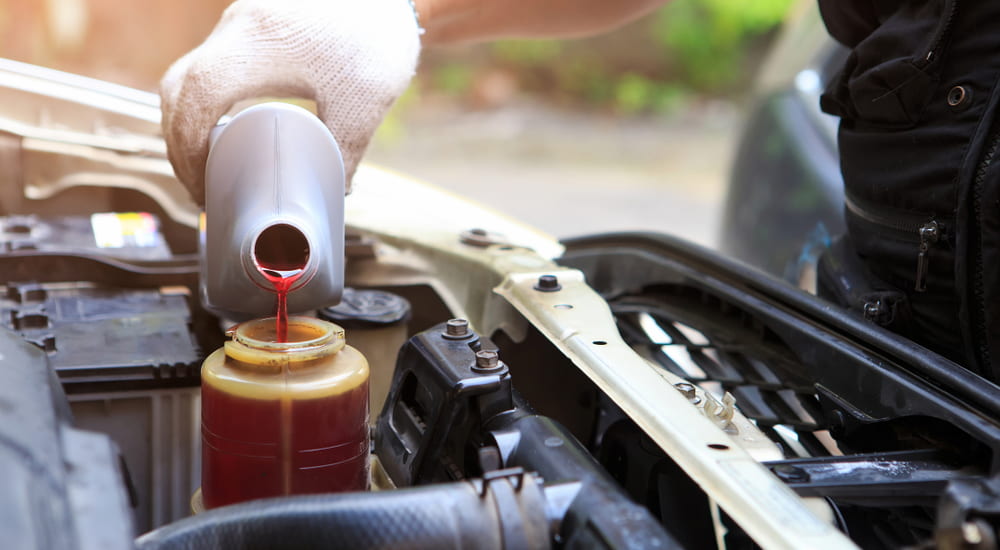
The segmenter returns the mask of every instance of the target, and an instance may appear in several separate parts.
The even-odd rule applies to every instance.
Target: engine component
[[[3,545],[8,548],[29,549],[71,548],[111,550],[131,549],[131,523],[115,445],[105,436],[73,429],[65,399],[53,372],[46,364],[45,355],[6,329],[0,329],[0,468],[4,473],[4,482],[0,484],[0,500],[3,504]]]
[[[0,323],[19,333],[28,341],[45,351],[69,393],[197,385],[197,366],[200,360],[199,348],[190,330],[191,315],[184,291],[174,292],[168,289],[132,290],[101,288],[85,283],[41,284],[7,282],[5,296],[0,297]]]
[[[534,413],[512,388],[511,376],[493,342],[476,334],[459,320],[449,321],[412,337],[401,351],[389,396],[377,422],[375,448],[383,467],[397,485],[423,484],[461,479],[469,472],[481,472],[484,478],[512,467],[536,472],[549,482],[566,483],[564,497],[565,509],[553,533],[565,548],[676,548],[680,547],[645,509],[631,501],[595,462],[586,450],[568,431],[553,420]]]
[[[538,480],[530,475],[519,474],[465,482],[380,492],[291,497],[250,502],[209,511],[164,527],[138,538],[137,550],[191,550],[211,548],[237,549],[256,548],[293,548],[300,550],[339,548],[366,549],[404,548],[418,550],[477,548],[481,550],[530,550],[550,548],[550,511],[561,491],[560,486],[543,490]]]
[[[583,269],[590,284],[607,296],[622,334],[635,349],[668,371],[707,391],[732,392],[744,413],[784,449],[787,459],[766,462],[775,475],[802,496],[825,498],[834,508],[838,525],[862,548],[939,547],[990,547],[997,523],[995,484],[1000,470],[1000,387],[863,319],[734,262],[707,254],[695,247],[661,235],[619,234],[571,240],[561,263]],[[677,510],[660,507],[666,495],[677,495],[678,485],[671,476],[674,460],[652,445],[639,427],[620,425],[606,431],[599,458],[630,493],[662,516],[677,515]],[[687,532],[699,532],[694,522],[684,522]]]
[[[354,348],[346,345],[344,330],[329,322],[303,317],[289,319],[287,341],[277,339],[275,318],[248,321],[231,330],[232,339],[206,359],[202,371],[202,493],[206,509],[248,500],[284,495],[367,489],[369,457],[368,388],[369,369],[366,359]]]

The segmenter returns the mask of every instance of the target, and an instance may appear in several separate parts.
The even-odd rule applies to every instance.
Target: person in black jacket
[[[821,105],[826,112],[842,117],[838,139],[845,187],[848,239],[876,284],[903,293],[912,313],[893,327],[918,342],[991,379],[1000,379],[1000,303],[997,286],[1000,255],[1000,190],[994,157],[1000,147],[997,80],[1000,75],[1000,34],[990,29],[1000,18],[1000,3],[950,0],[819,0],[821,12],[830,34],[851,50],[844,66],[822,96]]]

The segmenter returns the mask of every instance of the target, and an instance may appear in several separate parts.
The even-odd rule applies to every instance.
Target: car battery
[[[45,351],[68,396],[76,427],[103,433],[111,437],[119,448],[129,476],[133,499],[134,526],[139,533],[187,516],[189,496],[200,483],[199,398],[199,366],[203,356],[189,327],[191,318],[186,289],[111,289],[80,283],[8,283],[0,299],[0,324]]]
[[[44,350],[68,394],[88,391],[129,390],[197,385],[201,353],[189,327],[191,320],[186,289],[111,289],[93,286],[89,283],[27,283],[9,282],[0,301],[1,324],[18,333],[25,339]]]
[[[109,213],[74,217],[0,216],[0,324],[44,351],[69,400],[76,427],[109,435],[119,448],[129,482],[136,534],[187,516],[189,495],[200,484],[199,393],[199,369],[203,356],[193,330],[190,275],[176,276],[177,265],[153,215],[141,213]]]

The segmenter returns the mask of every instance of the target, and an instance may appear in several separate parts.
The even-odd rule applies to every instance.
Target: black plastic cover
[[[562,514],[557,536],[563,548],[681,548],[645,508],[633,502],[596,462],[584,446],[556,421],[534,413],[513,389],[510,371],[502,361],[492,370],[476,364],[476,351],[497,349],[493,342],[470,331],[463,337],[447,334],[444,323],[412,337],[400,353],[391,390],[376,425],[375,448],[383,467],[398,486],[458,480],[482,474],[485,478],[502,468],[518,468],[537,473],[548,483],[567,484],[575,489]]]
[[[340,304],[319,310],[319,317],[337,324],[346,329],[359,328],[375,328],[392,325],[406,320],[410,317],[411,311],[410,303],[403,297],[389,292],[372,289],[362,289],[344,288]]]
[[[43,350],[69,392],[146,387],[163,387],[197,384],[201,353],[190,328],[191,318],[187,294],[183,291],[108,289],[81,283],[65,284],[8,283],[4,294],[0,296],[0,325],[17,332],[27,341]]]
[[[24,342],[16,334],[0,328],[0,470],[4,473],[0,487],[0,531],[3,535],[3,547],[26,550],[71,549],[78,548],[112,550],[131,548],[131,524],[114,446],[106,436],[74,430],[70,427],[66,400],[41,351]]]

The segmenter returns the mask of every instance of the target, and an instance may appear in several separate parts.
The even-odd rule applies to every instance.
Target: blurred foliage
[[[473,104],[488,104],[506,96],[502,93],[489,93],[489,87],[506,81],[495,77],[499,71],[517,92],[540,96],[548,100],[598,108],[609,108],[621,113],[668,112],[680,108],[696,97],[705,95],[731,97],[746,89],[761,56],[794,0],[674,0],[650,16],[608,35],[575,41],[537,40],[508,40],[442,55],[435,50],[425,52],[422,88],[428,91],[469,98]]]
[[[529,65],[547,64],[558,61],[559,54],[563,51],[561,42],[554,40],[510,40],[493,43],[492,50],[498,59],[516,64]]]
[[[673,54],[682,69],[680,77],[696,89],[709,90],[723,89],[733,84],[741,73],[740,64],[746,60],[745,49],[753,39],[768,32],[780,23],[792,4],[793,0],[676,0],[655,14],[651,27],[651,37],[662,47]]]
[[[406,137],[405,127],[405,123],[403,119],[403,113],[414,107],[419,100],[419,90],[415,87],[411,86],[398,98],[379,126],[376,133],[373,137],[374,141],[385,144],[391,144],[396,143]]]
[[[687,98],[687,92],[676,84],[658,82],[652,79],[633,73],[626,73],[617,79],[615,83],[614,104],[619,111],[628,114],[632,114],[644,111],[670,112],[683,105]]]
[[[464,94],[470,89],[474,79],[474,71],[470,65],[462,63],[448,63],[437,68],[433,73],[433,87],[438,90],[443,92],[457,95]]]

